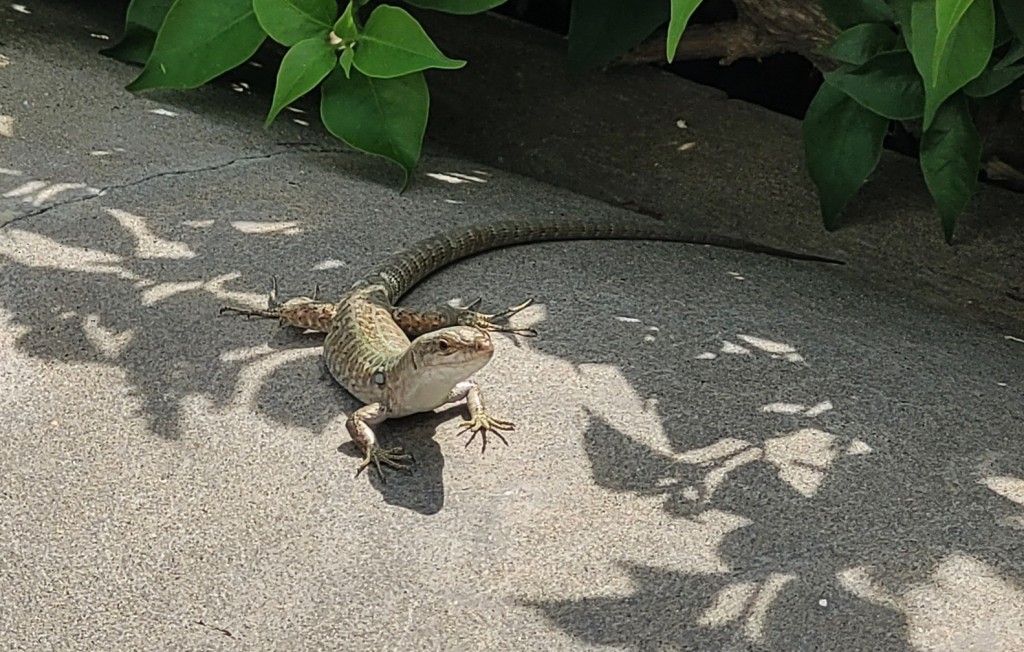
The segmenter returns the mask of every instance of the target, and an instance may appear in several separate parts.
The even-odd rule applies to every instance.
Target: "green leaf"
[[[913,31],[912,10],[913,0],[891,0],[890,2],[896,24],[903,38],[907,49],[913,51]]]
[[[950,96],[980,74],[987,64],[993,49],[995,26],[995,15],[992,0],[973,0],[950,32],[939,58],[935,58],[938,52],[937,35],[936,0],[913,0],[911,15],[913,38],[911,50],[915,64],[925,82],[925,103],[923,127],[928,130],[937,109]],[[938,2],[954,2],[957,0],[938,0]]]
[[[967,101],[963,94],[958,94],[940,106],[931,126],[923,133],[919,150],[921,167],[926,184],[941,216],[946,243],[951,243],[958,217],[967,206],[976,188],[982,149],[980,137],[970,114]]]
[[[337,13],[337,5],[335,0],[252,0],[253,7],[260,24],[271,38],[281,44],[290,47],[303,40],[324,34],[330,31]]]
[[[827,54],[837,61],[858,65],[866,62],[879,53],[895,49],[898,36],[889,26],[879,23],[862,23],[849,28],[841,32],[827,50]]]
[[[166,16],[156,39],[153,50],[141,74],[126,87],[131,91],[159,88],[194,88],[239,65],[252,56],[267,37],[252,10],[252,0],[219,0],[215,2],[204,0],[176,0]]]
[[[991,61],[982,74],[967,84],[963,90],[968,96],[976,98],[988,97],[1002,91],[1014,83],[1024,75],[1024,63],[1019,63],[1024,57],[1024,42],[1015,39],[1011,44],[1002,58],[994,63]]]
[[[115,45],[100,52],[105,55],[124,62],[144,64],[151,53],[157,34],[164,19],[174,0],[131,0],[126,13],[125,32],[120,41]]]
[[[945,55],[946,49],[953,31],[960,22],[965,12],[974,0],[935,0],[935,18],[936,30],[933,59],[940,62]],[[937,67],[934,72],[938,75],[939,71]],[[934,78],[931,83],[935,83]]]
[[[332,46],[322,37],[314,37],[299,42],[290,48],[283,58],[277,76],[277,81],[272,106],[265,122],[265,128],[269,126],[281,110],[314,88],[333,70],[338,60],[338,55]]]
[[[994,50],[1004,46],[1015,40],[1015,35],[1010,29],[1004,16],[996,2],[995,7],[996,14],[994,44]]]
[[[352,63],[354,58],[354,50],[351,48],[347,48],[343,50],[339,59],[339,64],[347,77],[351,76]]]
[[[405,0],[407,4],[424,9],[430,9],[451,14],[467,15],[472,14],[481,13],[505,3],[508,0]]]
[[[702,0],[671,0],[671,10],[666,43],[666,51],[667,61],[671,63],[673,60],[679,43],[690,18],[697,7],[701,4]]]
[[[880,53],[857,67],[843,66],[836,70],[824,74],[826,83],[840,90],[871,111],[886,118],[897,120],[907,120],[919,117],[923,114],[924,96],[923,83],[908,52],[903,50]]]
[[[1024,58],[1024,41],[1014,40],[1007,50],[1005,55],[992,67],[999,69],[1011,66]]]
[[[336,22],[332,31],[346,43],[355,41],[359,35],[359,30],[356,24],[354,13],[355,2],[349,2],[346,8]]]
[[[893,15],[891,10],[884,0],[820,0],[821,7],[827,18],[840,29],[844,30],[862,23],[885,23],[893,21]]]
[[[403,189],[407,184],[419,157],[429,109],[429,93],[422,71],[398,78],[382,79],[368,77],[354,69],[348,79],[339,67],[331,72],[322,84],[321,118],[328,131],[355,149],[391,160],[401,166],[404,172]]]
[[[973,98],[982,98],[997,94],[1024,76],[1024,63],[1013,66],[1002,68],[994,68],[988,69],[962,88],[964,93]]]
[[[380,78],[395,78],[430,68],[453,69],[461,68],[467,63],[462,60],[453,60],[443,55],[426,33],[416,19],[403,9],[381,4],[373,11],[364,28],[355,49],[354,67],[366,76]]]
[[[568,36],[568,64],[570,69],[577,72],[592,68],[599,68],[639,44],[658,27],[670,19],[670,6],[663,0],[633,0],[629,2],[618,0],[571,0],[570,21]]]
[[[1019,0],[1000,0],[999,5],[1006,20],[1008,26],[1013,33],[1019,40],[1024,41],[1024,3]]]
[[[889,121],[864,108],[854,100],[830,85],[823,84],[810,104],[802,125],[805,159],[809,174],[818,189],[823,220],[826,228],[832,230],[838,227],[838,214],[854,195],[877,166]]]

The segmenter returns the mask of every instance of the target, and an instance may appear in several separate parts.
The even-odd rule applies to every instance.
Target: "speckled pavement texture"
[[[34,2],[0,11],[0,340],[0,647],[7,650],[986,650],[1024,650],[1024,343],[1005,304],[966,309],[967,285],[952,277],[944,305],[940,273],[908,290],[888,277],[892,259],[873,264],[865,233],[825,235],[806,206],[808,189],[751,192],[791,168],[701,166],[708,190],[687,199],[686,212],[717,220],[732,234],[758,231],[770,242],[850,258],[849,266],[836,267],[670,243],[561,243],[512,248],[471,259],[431,277],[408,298],[411,304],[482,296],[490,308],[537,300],[517,323],[535,325],[541,337],[519,343],[499,337],[497,356],[478,376],[495,414],[518,422],[509,445],[463,446],[461,406],[384,424],[381,439],[408,447],[419,463],[411,475],[352,477],[359,461],[342,424],[357,403],[324,375],[317,339],[282,332],[275,323],[217,316],[222,303],[260,304],[273,273],[286,293],[341,292],[362,268],[418,238],[456,224],[531,215],[587,215],[615,219],[647,219],[596,198],[646,165],[632,156],[588,197],[558,180],[520,176],[531,156],[543,170],[577,138],[600,150],[578,124],[552,136],[551,148],[494,150],[511,164],[461,150],[453,117],[461,100],[438,82],[429,143],[412,188],[399,195],[394,168],[349,150],[290,112],[267,132],[260,127],[268,98],[221,82],[192,92],[133,95],[122,89],[137,71],[96,53],[118,29],[116,15],[57,2]],[[650,77],[690,97],[688,124],[791,125],[664,74]],[[602,77],[570,81],[554,76],[546,85],[566,84],[560,103],[583,102]],[[989,188],[978,202],[1021,209],[1021,199]],[[632,202],[660,194],[654,180],[637,178]],[[497,33],[518,28],[498,19],[475,19]],[[915,220],[938,229],[920,196]],[[527,75],[514,83],[523,94],[546,80]],[[659,92],[633,95],[640,115]],[[979,304],[1000,282],[974,284]],[[462,125],[463,142],[475,142],[473,117]]]

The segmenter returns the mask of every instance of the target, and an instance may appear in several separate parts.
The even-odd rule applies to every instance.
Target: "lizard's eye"
[[[439,349],[442,351],[447,351],[449,348],[449,344],[447,340],[443,339],[441,339],[438,344]]]

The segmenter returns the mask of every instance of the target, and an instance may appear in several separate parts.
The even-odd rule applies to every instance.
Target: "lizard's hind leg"
[[[278,319],[281,324],[312,331],[327,332],[336,313],[336,305],[331,302],[318,301],[319,286],[314,287],[313,297],[294,297],[282,303],[278,297],[278,285],[276,277],[272,277],[272,286],[268,296],[268,307],[264,309],[254,309],[225,306],[218,312],[245,316]]]

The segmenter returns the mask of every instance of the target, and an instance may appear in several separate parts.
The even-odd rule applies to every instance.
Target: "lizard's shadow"
[[[379,431],[380,442],[385,446],[400,446],[414,458],[412,468],[403,471],[382,466],[384,479],[371,467],[363,471],[370,483],[376,488],[387,503],[426,515],[437,514],[444,506],[444,475],[445,459],[441,446],[434,437],[439,433],[448,438],[453,427],[453,422],[464,416],[465,407],[458,403],[440,411],[413,415],[394,420],[385,421],[384,425],[391,427]],[[337,446],[337,451],[347,458],[344,462],[345,468],[354,468],[361,462],[363,454],[350,438]],[[448,446],[453,451],[472,450],[477,441],[467,448],[463,446]]]

